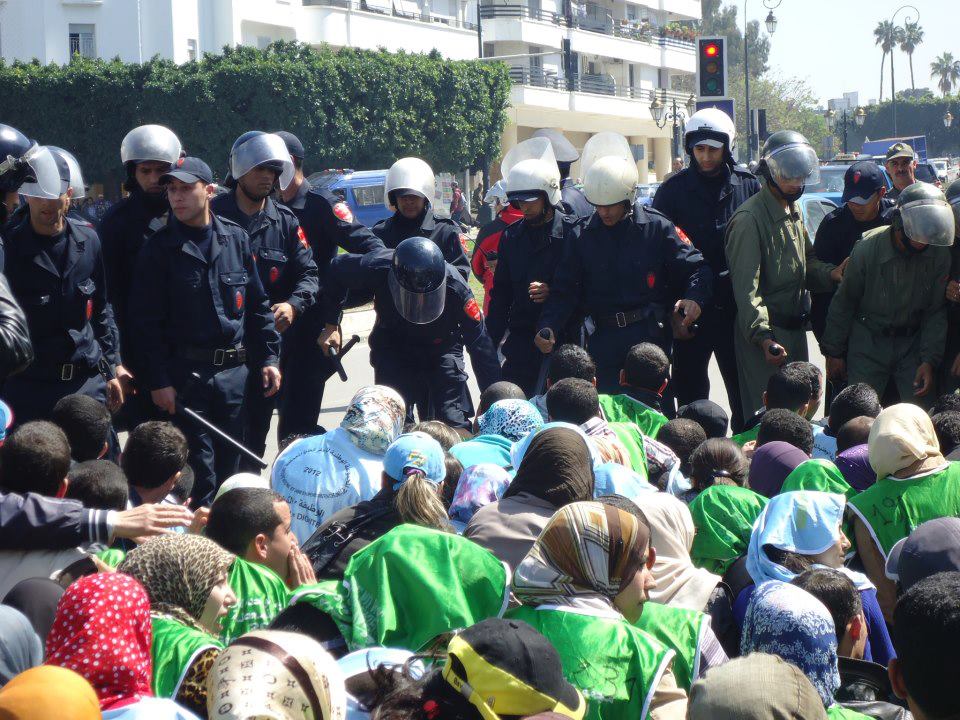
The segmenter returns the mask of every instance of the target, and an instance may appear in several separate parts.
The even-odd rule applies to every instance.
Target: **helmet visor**
[[[69,173],[69,184],[73,191],[72,200],[83,199],[86,195],[84,182],[81,169],[79,163],[74,155],[68,151],[58,147],[48,146],[51,152],[65,163]]]
[[[20,187],[19,193],[25,196],[44,199],[57,199],[69,188],[69,183],[62,180],[56,160],[50,150],[44,146],[34,146],[25,154],[23,159],[28,167],[26,182]]]
[[[281,189],[286,189],[293,177],[295,171],[292,159],[282,138],[274,134],[266,133],[250,138],[235,150],[231,158],[231,175],[237,180],[256,167],[266,165],[271,166],[279,172],[279,183]]]
[[[813,148],[809,144],[793,143],[776,149],[770,155],[765,158],[767,165],[775,181],[779,183],[792,181],[807,184],[816,184],[819,180],[819,160]]]
[[[903,220],[904,231],[910,240],[928,245],[939,246],[952,246],[955,233],[955,222],[954,211],[948,203],[937,199],[921,199],[904,204],[900,209],[901,216]]]
[[[398,311],[404,319],[411,323],[421,325],[431,323],[441,315],[445,306],[446,282],[441,283],[437,288],[421,293],[403,288],[398,281],[392,268],[388,274],[388,284],[393,300]]]

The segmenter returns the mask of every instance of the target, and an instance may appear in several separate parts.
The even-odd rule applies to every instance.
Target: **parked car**
[[[928,162],[918,162],[915,172],[915,176],[917,181],[933,184],[939,188],[943,186],[939,177],[936,169],[932,163]]]
[[[949,179],[948,164],[946,159],[932,159],[930,163],[933,167],[939,180],[943,184],[947,183]]]
[[[825,193],[804,193],[799,202],[804,225],[812,242],[820,224],[827,215],[838,207],[838,204],[834,202]]]
[[[820,179],[818,183],[806,186],[804,197],[814,194],[829,200],[836,206],[841,205],[844,186],[844,176],[851,164],[841,165],[832,164],[819,167]],[[888,191],[892,186],[892,182],[881,164],[886,179]]]
[[[661,184],[662,183],[657,182],[653,183],[637,185],[636,201],[641,205],[647,206],[651,205],[656,192]]]
[[[392,214],[384,205],[384,184],[387,170],[356,171],[351,169],[328,169],[310,175],[307,179],[315,187],[320,187],[330,190],[343,197],[358,221],[369,227]]]

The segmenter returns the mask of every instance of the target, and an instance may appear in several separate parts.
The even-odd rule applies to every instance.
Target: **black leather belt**
[[[879,332],[882,336],[890,338],[903,338],[910,337],[917,333],[920,329],[919,325],[911,325],[909,326],[889,326],[884,328]]]
[[[624,328],[628,326],[644,320],[648,317],[649,309],[645,308],[640,308],[634,310],[619,312],[609,315],[595,317],[594,320],[597,325],[601,327],[607,327]]]
[[[246,363],[247,353],[243,346],[215,349],[185,346],[177,349],[176,356],[189,361],[208,364],[218,367],[230,368]]]

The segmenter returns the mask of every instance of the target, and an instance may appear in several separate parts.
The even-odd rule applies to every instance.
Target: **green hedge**
[[[2,121],[19,128],[42,143],[62,146],[76,153],[88,181],[117,186],[123,175],[119,159],[119,145],[125,133],[141,123],[165,124],[177,133],[188,153],[204,158],[221,178],[225,174],[228,152],[235,138],[249,129],[290,130],[306,145],[308,171],[326,167],[383,168],[405,154],[423,157],[438,171],[476,167],[498,156],[510,86],[505,65],[442,59],[438,53],[423,55],[378,51],[314,49],[298,43],[278,42],[263,50],[247,47],[225,48],[222,55],[206,54],[201,60],[180,65],[157,57],[141,65],[76,57],[66,66],[26,63],[0,64],[0,96],[5,99]]]

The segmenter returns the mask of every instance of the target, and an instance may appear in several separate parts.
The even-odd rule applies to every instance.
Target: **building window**
[[[77,54],[87,58],[96,58],[95,30],[95,25],[91,24],[71,24],[69,26],[69,48],[70,56]]]
[[[496,57],[495,44],[486,42],[483,45],[483,57]]]
[[[197,60],[198,51],[197,40],[193,39],[187,39],[187,57],[188,61],[193,61]]]

